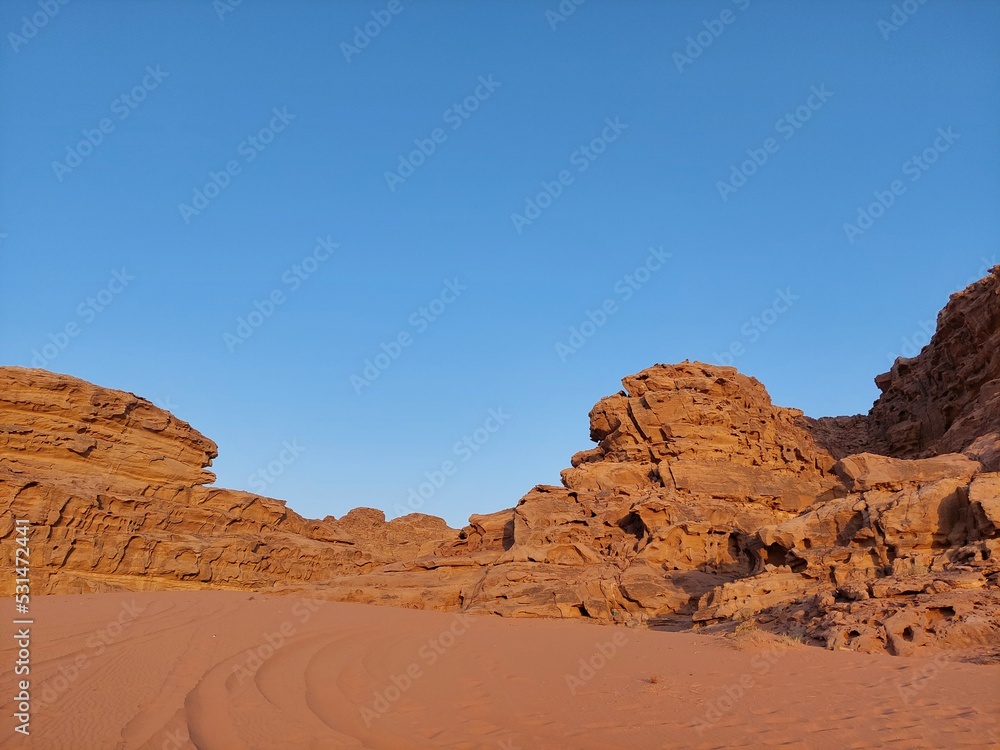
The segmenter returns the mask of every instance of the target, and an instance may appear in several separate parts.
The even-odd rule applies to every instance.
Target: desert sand
[[[516,620],[226,591],[65,594],[37,598],[33,607],[32,721],[29,739],[4,730],[0,746],[77,750],[337,748],[487,748],[494,750],[561,748],[895,748],[996,747],[1000,742],[1000,665],[978,665],[950,660],[822,650],[752,630],[732,638],[597,625],[583,621]],[[14,704],[7,694],[2,708],[9,726]],[[3,664],[12,663],[10,643],[4,643]]]

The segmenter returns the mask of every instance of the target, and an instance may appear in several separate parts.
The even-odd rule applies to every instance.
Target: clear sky
[[[359,504],[381,508],[391,517],[413,506],[462,526],[470,513],[508,508],[536,483],[554,483],[574,452],[590,447],[587,412],[598,399],[620,389],[620,378],[658,362],[731,361],[766,384],[775,401],[815,416],[865,412],[877,396],[872,377],[926,340],[924,332],[949,296],[996,263],[1000,224],[1000,4],[983,0],[873,1],[539,2],[393,2],[5,0],[0,9],[0,234],[0,363],[39,366],[147,396],[219,442],[218,484],[277,496],[308,517],[339,516]]]

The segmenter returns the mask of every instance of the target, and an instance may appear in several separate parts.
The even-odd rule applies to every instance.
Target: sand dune
[[[147,750],[267,748],[447,748],[507,750],[545,748],[870,748],[994,747],[1000,745],[1000,666],[823,651],[753,633],[737,640],[556,621],[510,620],[307,600],[242,592],[162,592],[41,597],[34,602],[31,737],[12,732],[13,694],[4,694],[6,726],[0,746],[84,750],[139,748]],[[14,663],[11,647],[4,643],[3,664]]]

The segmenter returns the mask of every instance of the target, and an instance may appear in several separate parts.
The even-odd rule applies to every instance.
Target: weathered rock
[[[0,539],[13,535],[13,518],[28,518],[32,523],[32,587],[38,593],[186,587],[263,588],[303,581],[314,583],[369,570],[397,560],[415,557],[459,536],[441,520],[415,514],[386,523],[380,510],[358,509],[342,520],[306,521],[279,501],[247,493],[202,486],[215,478],[207,469],[217,452],[215,444],[183,422],[141,398],[38,370],[0,367],[0,504],[5,509],[0,522]],[[0,581],[0,593],[11,593],[14,579]],[[4,546],[8,558],[13,554],[11,545]]]
[[[866,453],[846,457],[837,464],[835,470],[850,491],[860,492],[880,488],[899,488],[911,483],[922,483],[950,477],[968,480],[982,468],[979,462],[960,454],[948,454],[920,460],[903,460]]]
[[[87,475],[113,474],[116,484],[142,487],[151,484],[167,484],[177,486],[204,485],[216,479],[207,468],[218,454],[216,444],[167,412],[132,394],[97,387],[83,381],[42,371],[0,367],[0,393],[3,401],[0,416],[0,452],[6,464],[32,474],[67,476],[78,472]],[[140,437],[131,441],[121,440],[123,434]]]
[[[869,415],[869,430],[873,452],[909,458],[962,452],[982,436],[996,431],[1000,420],[1000,269],[998,265],[983,279],[953,296],[938,317],[937,329],[931,341],[917,357],[897,360],[891,370],[875,379],[883,393]]]
[[[975,522],[975,526],[983,538],[992,538],[1000,532],[1000,473],[982,474],[974,480],[969,489],[969,499]]]

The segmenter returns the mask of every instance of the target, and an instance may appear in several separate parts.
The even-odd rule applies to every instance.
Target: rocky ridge
[[[288,509],[283,502],[245,492],[207,487],[216,477],[206,469],[217,455],[217,446],[186,423],[139,397],[40,370],[0,367],[0,504],[5,510],[0,525],[0,539],[10,540],[15,517],[32,520],[33,588],[36,593],[196,587],[257,588],[281,582],[312,581],[369,570],[399,559],[417,556],[458,534],[439,519],[416,515],[386,523],[381,512],[359,508],[339,520],[308,521]],[[8,543],[4,555],[14,557]]]
[[[775,406],[761,383],[730,368],[694,363],[657,365],[623,380],[623,391],[601,400],[590,413],[592,448],[574,455],[558,486],[536,486],[511,509],[471,518],[464,530],[449,529],[442,520],[417,514],[386,522],[380,511],[359,508],[340,519],[306,520],[273,499],[208,486],[217,446],[187,424],[138,397],[39,370],[0,367],[0,504],[9,509],[0,525],[5,561],[12,557],[13,516],[31,518],[35,593],[193,587],[302,591],[333,599],[525,617],[577,617],[609,622],[724,632],[749,624],[830,647],[904,654],[931,647],[995,654],[1000,617],[1000,267],[948,301],[930,345],[875,380],[883,393],[869,414],[813,420],[796,410]]]

